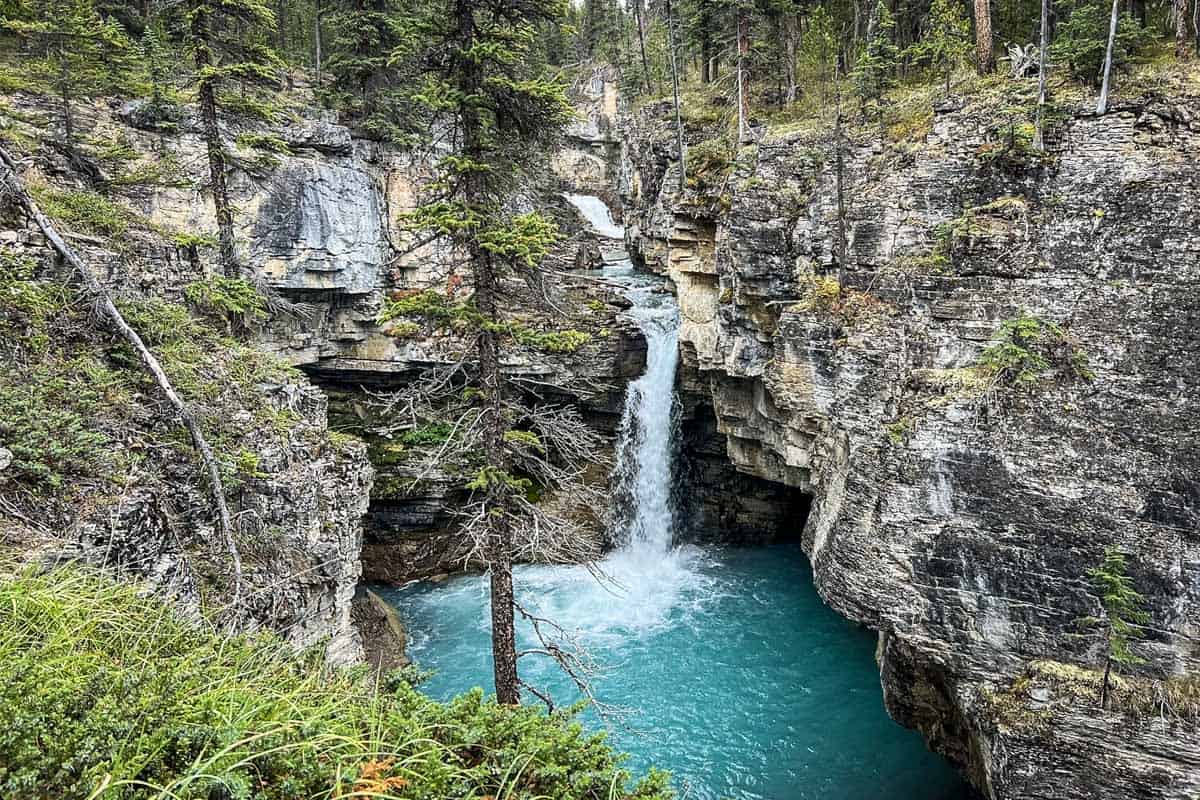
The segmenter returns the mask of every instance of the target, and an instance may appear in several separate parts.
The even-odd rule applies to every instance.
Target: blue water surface
[[[632,754],[629,764],[636,773],[655,765],[670,771],[682,797],[704,800],[911,800],[955,800],[975,797],[947,762],[928,751],[919,735],[895,724],[884,711],[872,633],[852,625],[824,605],[815,592],[807,559],[794,544],[750,549],[683,549],[640,570],[618,562],[607,566],[613,578],[602,586],[581,567],[527,567],[517,570],[518,596],[580,638],[605,671],[592,682],[599,700],[639,711],[611,730],[613,745]],[[379,591],[397,607],[410,629],[410,654],[420,666],[436,672],[422,689],[442,700],[479,685],[492,692],[486,578],[461,575],[438,584],[424,583]],[[564,706],[579,697],[570,682],[548,659],[534,657],[521,659],[522,678],[548,690]],[[528,630],[520,632],[524,647],[533,642]]]

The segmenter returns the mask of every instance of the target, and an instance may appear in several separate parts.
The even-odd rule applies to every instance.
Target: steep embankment
[[[680,193],[665,105],[645,109],[626,120],[624,198],[631,242],[678,286],[686,380],[693,404],[711,405],[729,457],[739,470],[813,496],[802,538],[822,597],[838,611],[879,631],[879,660],[888,709],[896,720],[918,729],[992,798],[1193,798],[1200,789],[1200,742],[1196,722],[1200,661],[1200,506],[1195,319],[1200,318],[1200,92],[1186,74],[1168,95],[1130,96],[1104,117],[1065,107],[1044,155],[1031,148],[1027,129],[997,111],[1021,103],[1022,88],[996,86],[941,104],[915,136],[881,144],[876,126],[854,132],[844,147],[839,225],[839,170],[829,130],[769,135],[725,164],[695,157],[688,190]],[[1121,677],[1109,708],[1099,708],[1104,628],[1086,623],[1104,615],[1087,574],[1111,544],[1122,548],[1151,619],[1135,649],[1145,662]]]
[[[447,426],[381,410],[379,394],[403,388],[429,367],[456,363],[469,343],[455,332],[402,320],[380,324],[380,312],[389,299],[429,290],[450,297],[465,290],[461,254],[417,240],[403,225],[433,156],[358,137],[319,110],[307,86],[278,98],[288,109],[275,124],[229,116],[222,121],[240,259],[250,282],[223,282],[220,275],[204,145],[194,111],[164,121],[143,101],[102,101],[79,109],[74,148],[52,140],[55,103],[44,95],[23,92],[0,96],[0,130],[6,147],[21,158],[22,178],[159,355],[186,402],[196,407],[224,465],[249,587],[237,624],[277,629],[302,646],[329,639],[331,657],[341,661],[361,654],[350,605],[364,564],[370,579],[400,581],[463,567],[451,512],[461,497],[462,477],[427,465]],[[230,580],[194,457],[168,410],[119,344],[89,314],[39,232],[13,208],[5,207],[0,231],[0,351],[15,368],[0,376],[0,476],[6,541],[43,558],[83,557],[154,581],[190,611],[222,608]],[[626,302],[610,286],[568,277],[514,289],[531,309],[548,303],[554,314],[514,310],[531,330],[580,328],[583,344],[567,353],[510,354],[504,366],[539,401],[578,403],[589,422],[612,438],[626,381],[641,372],[646,344],[636,327],[616,316]],[[556,161],[576,189],[613,185],[615,94],[603,77],[579,87],[584,114]],[[556,176],[542,176],[515,202],[527,205],[564,189]],[[576,213],[559,197],[558,221],[568,235],[580,230]],[[554,270],[574,262],[575,239],[555,253]],[[380,623],[362,594],[355,613]],[[378,422],[390,422],[392,434],[370,434]]]

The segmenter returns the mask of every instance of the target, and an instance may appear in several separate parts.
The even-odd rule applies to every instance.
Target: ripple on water
[[[973,796],[947,763],[927,751],[918,735],[897,726],[884,712],[874,656],[874,636],[848,623],[823,605],[812,586],[808,564],[797,547],[788,545],[757,549],[676,549],[668,555],[620,551],[602,564],[611,580],[601,585],[582,567],[524,567],[516,573],[519,597],[582,639],[607,668],[594,687],[604,702],[640,709],[629,727],[612,732],[613,745],[631,752],[631,766],[638,771],[653,765],[672,770],[677,785],[699,800],[868,800],[954,800]],[[424,690],[443,699],[479,685],[492,692],[486,582],[481,576],[464,576],[437,585],[419,584],[382,593],[399,608],[411,631],[410,655],[423,667],[437,671]],[[577,699],[572,685],[546,660],[525,660],[521,664],[524,679],[551,689],[561,705]]]

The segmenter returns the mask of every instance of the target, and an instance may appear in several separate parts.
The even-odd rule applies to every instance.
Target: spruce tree
[[[1141,636],[1138,626],[1148,621],[1148,615],[1144,609],[1144,597],[1134,589],[1133,581],[1127,574],[1124,554],[1115,548],[1110,547],[1105,550],[1103,562],[1088,572],[1093,588],[1105,612],[1105,616],[1100,622],[1104,627],[1106,649],[1105,656],[1105,668],[1101,690],[1101,706],[1106,707],[1109,690],[1111,672],[1114,664],[1121,668],[1144,662],[1130,647],[1131,640]]]
[[[247,86],[276,85],[281,62],[267,43],[266,34],[274,28],[274,12],[261,0],[186,0],[186,36],[196,70],[195,81],[208,160],[212,193],[218,226],[220,256],[226,277],[236,277],[240,274],[233,223],[233,210],[229,198],[226,177],[227,159],[220,133],[220,121],[223,100],[219,91],[231,81],[236,82],[244,93]],[[267,106],[258,103],[257,108],[264,113]],[[242,106],[255,107],[247,100]]]
[[[428,70],[416,98],[432,116],[449,122],[455,131],[451,151],[440,160],[438,178],[429,186],[426,201],[407,216],[413,232],[446,240],[463,253],[471,274],[473,293],[469,301],[445,309],[445,296],[437,292],[415,302],[410,297],[391,306],[391,314],[424,313],[470,330],[476,344],[471,389],[458,395],[474,406],[477,465],[466,487],[472,494],[472,515],[465,531],[489,567],[495,686],[499,703],[519,703],[513,580],[514,541],[531,510],[527,497],[529,456],[550,446],[537,432],[520,427],[501,362],[504,348],[540,338],[505,318],[501,302],[505,275],[535,268],[555,239],[555,226],[538,212],[514,213],[510,204],[522,170],[535,164],[539,147],[554,138],[571,117],[563,86],[546,79],[529,57],[539,24],[556,23],[567,8],[562,0],[438,0],[428,3],[425,14],[410,23],[420,30],[419,46],[395,54],[437,67]]]
[[[77,100],[91,97],[110,89],[121,82],[130,65],[131,45],[117,21],[102,19],[92,0],[36,0],[32,5],[32,19],[10,18],[3,20],[3,25],[26,41],[30,54],[27,65],[32,76],[48,85],[56,98],[66,146],[73,147],[75,138],[75,120],[72,106]]]

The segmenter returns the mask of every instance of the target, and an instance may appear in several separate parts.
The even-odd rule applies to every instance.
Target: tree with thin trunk
[[[518,704],[521,684],[517,669],[513,567],[517,544],[534,524],[529,499],[537,477],[524,468],[523,454],[551,449],[536,427],[516,416],[510,403],[511,386],[501,364],[504,347],[530,342],[569,347],[578,337],[531,331],[504,316],[505,274],[534,270],[557,237],[553,222],[535,211],[519,215],[510,208],[517,178],[561,131],[572,115],[561,84],[547,79],[532,59],[533,32],[540,24],[556,24],[565,7],[559,0],[443,0],[430,3],[407,21],[420,35],[420,46],[396,53],[398,58],[415,59],[426,66],[423,85],[414,88],[414,98],[455,131],[451,151],[441,155],[435,180],[425,187],[421,203],[404,219],[413,233],[447,239],[461,254],[471,274],[472,297],[460,303],[437,291],[400,299],[385,311],[390,316],[424,315],[469,330],[475,341],[469,392],[455,386],[455,394],[469,406],[455,435],[469,435],[474,462],[465,488],[471,495],[464,533],[474,544],[473,555],[488,566],[490,585],[494,680],[499,703]]]
[[[749,121],[748,57],[750,42],[750,11],[744,2],[739,2],[736,11],[736,39],[737,55],[736,70],[738,143],[742,144],[751,140]]]
[[[987,75],[993,71],[995,63],[993,49],[990,0],[974,0],[975,31],[977,66],[980,75]]]
[[[646,17],[645,0],[634,0],[634,7],[635,19],[638,36],[644,89],[648,93],[654,93],[655,89],[652,84],[646,49],[645,38],[647,22]]]
[[[1127,575],[1125,555],[1113,546],[1105,549],[1102,563],[1088,572],[1094,592],[1104,611],[1103,618],[1081,620],[1086,624],[1100,624],[1103,628],[1105,639],[1105,667],[1102,681],[1100,702],[1103,709],[1108,705],[1111,675],[1114,665],[1118,668],[1133,666],[1145,661],[1131,650],[1131,640],[1141,636],[1139,626],[1144,624],[1150,619],[1144,608],[1144,598],[1134,587],[1132,579]]]
[[[672,12],[672,0],[666,0],[665,8],[669,58],[672,76],[677,153],[679,168],[679,177],[678,186],[681,193],[685,191],[687,170],[686,163],[686,150],[683,132],[680,103],[679,74],[677,60],[677,47],[674,16]]]
[[[1119,17],[1119,6],[1120,0],[1113,0],[1111,9],[1110,22],[1103,68],[1101,89],[1097,105],[1097,113],[1102,115],[1107,112],[1114,48],[1116,43]]]
[[[238,277],[241,271],[237,253],[233,209],[228,192],[227,175],[228,161],[220,131],[222,113],[220,91],[227,81],[236,81],[243,90],[247,85],[276,84],[281,62],[273,50],[267,47],[261,37],[275,26],[274,12],[261,0],[187,0],[186,31],[196,70],[195,81],[209,169],[210,185],[218,228],[219,252],[226,277]]]
[[[1039,69],[1038,74],[1038,95],[1035,118],[1034,146],[1040,151],[1045,149],[1043,134],[1044,122],[1044,108],[1046,101],[1046,87],[1048,44],[1048,12],[1049,0],[1041,0],[1040,21]]]
[[[1175,36],[1175,54],[1177,59],[1182,60],[1186,59],[1188,54],[1187,37],[1188,16],[1187,12],[1188,0],[1174,0]]]

